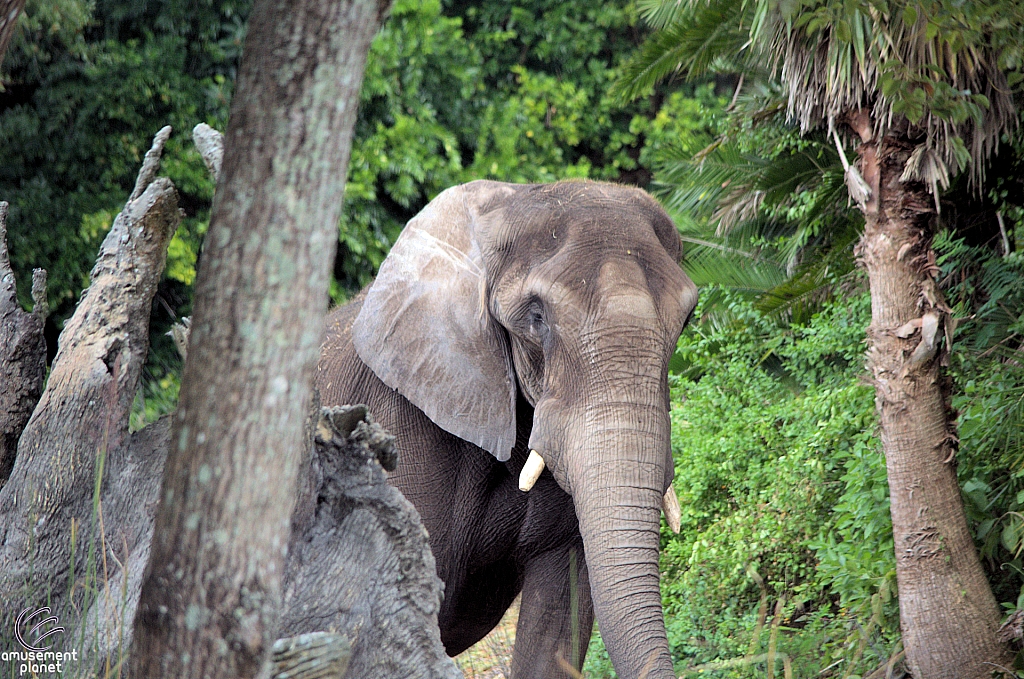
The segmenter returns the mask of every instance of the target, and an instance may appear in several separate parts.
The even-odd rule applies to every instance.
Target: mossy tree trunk
[[[277,628],[281,581],[304,432],[327,301],[329,268],[333,257],[352,131],[367,50],[389,4],[386,0],[344,0],[337,2],[257,0],[251,16],[225,141],[225,153],[197,282],[191,336],[151,548],[136,617],[130,666],[132,677],[256,677],[263,670]]]
[[[996,639],[1000,613],[982,568],[968,527],[956,473],[957,442],[955,416],[949,403],[950,381],[942,369],[952,331],[949,311],[938,288],[933,243],[935,216],[934,200],[923,183],[900,180],[915,145],[906,135],[894,131],[880,140],[873,137],[870,118],[861,110],[849,120],[862,139],[860,167],[872,193],[863,208],[866,223],[858,254],[870,280],[873,319],[868,329],[868,365],[876,390],[876,404],[887,467],[895,545],[902,634],[912,676],[933,679],[987,679],[998,666],[1009,668],[1013,661],[1007,646]]]

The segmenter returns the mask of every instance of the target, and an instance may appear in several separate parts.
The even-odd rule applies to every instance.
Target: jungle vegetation
[[[332,298],[340,303],[370,279],[405,221],[448,185],[481,178],[528,182],[580,177],[635,183],[654,193],[675,217],[686,245],[684,267],[701,289],[702,301],[670,365],[676,486],[684,510],[680,534],[663,529],[663,594],[670,641],[679,672],[725,677],[901,676],[905,661],[886,463],[865,352],[873,299],[858,243],[871,216],[849,187],[858,139],[832,89],[880,92],[898,135],[917,124],[935,133],[917,165],[932,241],[920,249],[951,320],[943,368],[956,427],[955,472],[981,570],[1005,620],[1024,612],[1024,465],[1024,253],[1017,249],[1024,232],[1024,143],[1017,108],[1024,12],[1019,3],[738,2],[583,2],[398,0],[372,47],[361,96],[332,282]],[[0,199],[10,201],[10,249],[18,281],[30,281],[34,265],[49,269],[51,353],[62,321],[73,310],[100,242],[125,198],[153,133],[167,123],[182,133],[200,121],[224,130],[250,3],[244,0],[29,0],[0,71]],[[174,409],[181,364],[165,332],[176,318],[190,315],[196,264],[209,218],[212,182],[186,134],[174,134],[165,148],[164,168],[179,190],[186,217],[173,240],[153,315],[153,348],[133,417],[138,426]],[[971,81],[945,77],[956,70],[1004,75],[997,101]],[[919,51],[872,53],[881,23],[891,37],[920,40]],[[797,44],[818,90],[785,78]],[[587,677],[613,676],[597,636],[588,654]]]

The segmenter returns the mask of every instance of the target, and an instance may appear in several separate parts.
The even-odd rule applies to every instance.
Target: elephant
[[[697,304],[697,288],[680,267],[681,241],[674,223],[656,201],[640,189],[607,183],[569,180],[546,185],[476,181],[445,190],[408,222],[370,285],[329,315],[316,380],[324,405],[364,402],[395,438],[400,460],[389,480],[412,502],[422,517],[445,591],[438,622],[447,654],[454,656],[486,636],[521,592],[521,604],[512,659],[513,678],[567,677],[582,667],[595,616],[612,663],[620,677],[674,677],[661,604],[658,564],[661,508],[673,514],[678,529],[678,502],[671,486],[674,470],[671,452],[667,368],[679,336]]]

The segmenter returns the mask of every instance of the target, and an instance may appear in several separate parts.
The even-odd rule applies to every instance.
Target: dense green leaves
[[[474,179],[540,182],[572,177],[615,179],[640,170],[642,105],[620,105],[604,93],[614,78],[616,64],[636,45],[635,16],[622,4],[594,5],[532,2],[468,4],[454,3],[445,10],[439,2],[396,2],[390,20],[373,44],[365,78],[341,229],[342,250],[335,273],[339,280],[336,299],[368,282],[404,223],[445,187]],[[635,178],[647,181],[642,171]]]
[[[748,38],[740,17],[744,16],[747,4],[741,0],[724,0],[716,3],[686,3],[685,9],[678,9],[683,3],[659,3],[663,7],[650,7],[648,14],[660,22],[667,21],[660,31],[650,37],[635,56],[625,65],[613,91],[619,97],[630,100],[650,93],[658,82],[681,71],[691,78],[698,78],[712,72],[732,72],[736,70],[731,57],[742,55]]]
[[[7,91],[0,98],[0,142],[5,160],[0,166],[0,195],[12,204],[9,222],[12,258],[21,283],[33,265],[48,268],[50,298],[60,320],[69,313],[86,281],[98,244],[126,197],[154,132],[167,123],[179,131],[166,148],[164,168],[178,186],[186,206],[208,201],[213,191],[200,158],[180,132],[187,132],[198,120],[223,125],[231,84],[215,73],[201,77],[190,71],[189,43],[183,34],[143,32],[122,42],[95,37],[107,16],[91,14],[89,4],[69,1],[56,4],[28,2],[21,23],[23,29],[4,64]],[[195,260],[197,225],[189,219],[171,250],[171,276],[183,283],[190,283]]]
[[[375,270],[403,223],[444,187],[479,177],[516,181],[547,181],[564,177],[616,178],[633,173],[643,183],[647,176],[637,162],[643,142],[637,127],[644,105],[619,106],[605,94],[616,66],[639,41],[635,14],[626,4],[485,3],[445,7],[437,2],[396,2],[389,23],[374,42],[364,84],[340,235],[336,298],[362,285]],[[200,120],[223,128],[249,3],[213,0],[195,5],[174,0],[151,3],[102,2],[96,5],[64,0],[56,5],[29,2],[22,20],[23,32],[5,63],[6,94],[0,96],[0,139],[4,140],[5,163],[0,174],[0,193],[13,204],[11,226],[15,265],[23,281],[31,265],[51,268],[51,296],[59,302],[57,319],[66,316],[85,278],[104,225],[123,202],[142,152],[154,130],[169,122],[177,131],[164,162],[181,191],[190,221],[172,249],[171,279],[186,285],[192,278],[212,188],[187,140],[187,132]],[[163,298],[177,312],[188,312],[186,288]]]
[[[965,239],[945,231],[936,240],[938,262],[946,282],[949,301],[959,319],[951,370],[959,386],[952,400],[959,413],[959,475],[963,486],[965,505],[983,558],[1000,567],[992,570],[991,580],[998,600],[1011,611],[1024,605],[1024,478],[1024,369],[1018,359],[1024,340],[1024,263],[1018,251],[1003,255],[991,247],[966,245]]]

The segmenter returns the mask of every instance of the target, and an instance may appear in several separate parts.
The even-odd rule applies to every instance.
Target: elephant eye
[[[536,299],[530,306],[526,318],[529,331],[537,339],[542,340],[547,336],[549,329],[544,317],[540,302]]]

